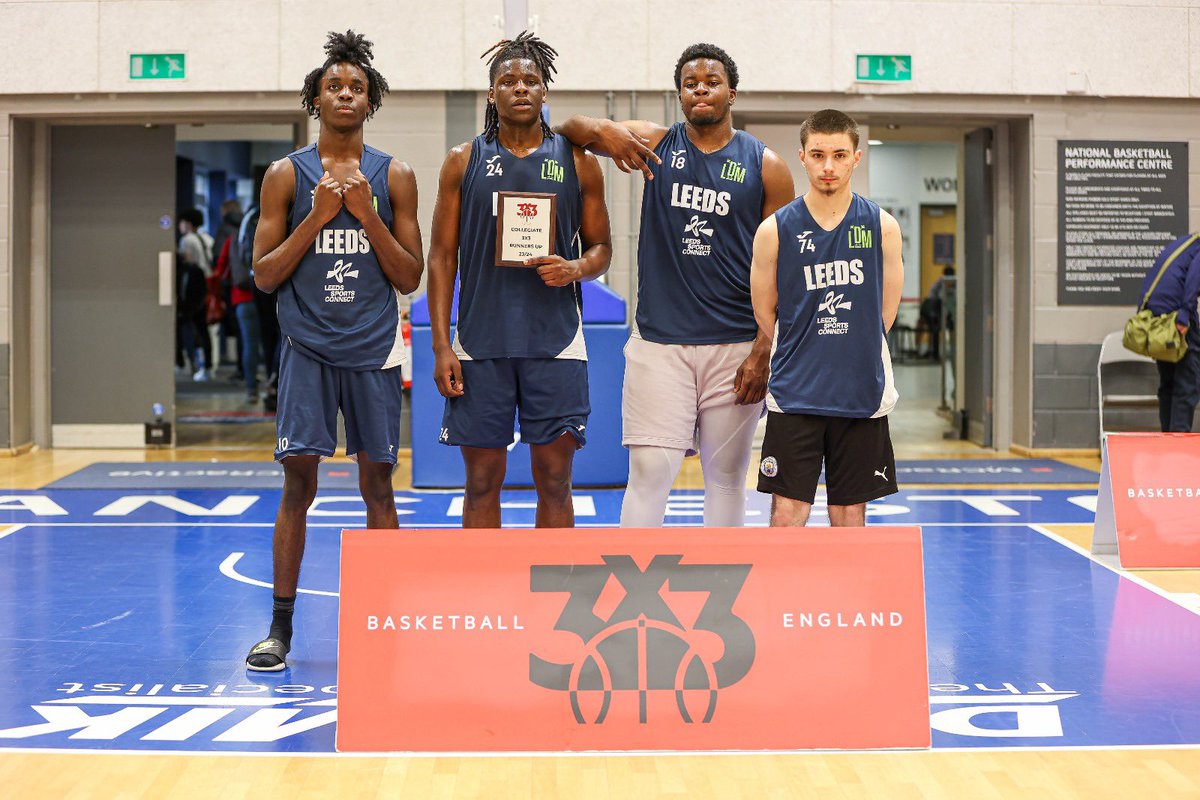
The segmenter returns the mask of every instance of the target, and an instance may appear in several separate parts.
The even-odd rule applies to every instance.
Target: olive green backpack
[[[1176,328],[1177,311],[1167,314],[1155,315],[1147,307],[1149,299],[1163,276],[1175,259],[1200,238],[1200,234],[1193,234],[1166,259],[1144,297],[1137,313],[1128,320],[1124,329],[1123,343],[1125,348],[1158,361],[1174,363],[1182,359],[1187,351],[1186,336]]]

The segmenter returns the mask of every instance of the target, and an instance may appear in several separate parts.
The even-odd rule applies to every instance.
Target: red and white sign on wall
[[[930,737],[921,536],[918,528],[817,529],[749,529],[422,531],[345,531],[342,541],[337,748],[341,751],[587,751],[929,747]]]
[[[1178,433],[1112,433],[1107,436],[1104,444],[1092,551],[1101,554],[1119,552],[1121,566],[1132,569],[1161,568],[1200,568],[1200,434]]]

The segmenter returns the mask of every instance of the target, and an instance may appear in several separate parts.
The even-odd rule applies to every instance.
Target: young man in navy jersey
[[[503,40],[489,51],[489,86],[484,133],[450,151],[442,168],[433,222],[428,291],[437,387],[447,399],[439,441],[460,448],[466,469],[463,527],[500,528],[500,496],[515,417],[519,414],[521,439],[530,445],[532,473],[537,493],[537,527],[572,528],[571,472],[575,451],[585,444],[589,401],[579,282],[599,278],[609,267],[611,250],[602,176],[597,160],[550,130],[541,117],[556,52],[536,37],[524,32],[513,40]],[[557,198],[555,255],[531,259],[522,267],[496,266],[496,193],[502,191],[553,193]],[[456,272],[460,289],[456,333],[451,339],[450,320]]]
[[[641,170],[646,177],[638,254],[638,300],[635,329],[627,346],[623,399],[623,442],[630,452],[630,476],[622,507],[622,527],[658,527],[663,523],[668,495],[687,452],[698,442],[705,484],[705,526],[740,526],[744,523],[746,474],[767,383],[770,339],[757,330],[750,298],[750,267],[753,233],[761,221],[794,197],[794,183],[785,162],[751,135],[733,128],[731,111],[737,95],[738,74],[735,62],[724,50],[708,43],[689,46],[675,64],[674,80],[686,121],[667,128],[645,121],[614,122],[574,116],[560,127],[574,143],[610,155],[622,171]]]
[[[851,190],[851,177],[861,158],[857,123],[841,111],[825,110],[812,115],[800,126],[801,158],[810,183],[808,192],[763,221],[755,237],[752,282],[754,310],[762,333],[775,337],[766,405],[769,411],[760,464],[758,491],[773,494],[772,526],[803,526],[808,521],[823,460],[825,464],[829,518],[833,526],[864,526],[866,502],[897,492],[895,466],[887,419],[897,400],[886,336],[896,317],[903,283],[901,232],[894,217]]]
[[[408,166],[363,143],[363,125],[378,108],[388,84],[372,66],[372,44],[351,31],[328,36],[325,63],[307,76],[302,94],[303,105],[321,124],[317,142],[271,164],[261,191],[261,214],[254,241],[254,279],[260,289],[276,294],[282,342],[275,456],[286,473],[273,541],[274,606],[269,635],[251,649],[246,664],[252,671],[282,671],[292,641],[292,616],[305,540],[306,513],[316,494],[318,461],[335,453],[339,409],[345,418],[347,453],[358,461],[360,491],[367,508],[367,528],[396,528],[397,518],[391,481],[399,443],[403,349],[398,296],[416,290],[423,270],[414,173]]]

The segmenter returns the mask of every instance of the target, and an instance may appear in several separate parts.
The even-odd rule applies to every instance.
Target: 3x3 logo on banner
[[[719,690],[738,682],[748,673],[754,661],[755,641],[751,627],[732,610],[751,568],[751,564],[683,564],[683,555],[655,555],[644,572],[630,555],[603,555],[603,564],[534,565],[531,569],[530,588],[534,593],[565,592],[569,595],[554,628],[578,635],[578,648],[572,660],[548,659],[531,652],[529,678],[536,686],[569,693],[571,711],[577,723],[603,723],[613,709],[614,695],[636,693],[638,723],[648,721],[650,691],[672,690],[678,715],[685,722],[711,722],[716,711]],[[672,598],[698,591],[706,596],[697,613],[689,615],[686,608],[674,609],[663,593],[664,587]],[[589,695],[599,699],[589,715],[584,709]],[[699,700],[695,710],[688,704]]]
[[[930,738],[920,532],[912,527],[792,533],[766,529],[625,530],[619,529],[452,531],[347,531],[342,535],[337,747],[345,751],[700,750],[928,746]]]

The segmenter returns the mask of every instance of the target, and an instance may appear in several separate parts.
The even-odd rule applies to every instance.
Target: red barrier
[[[1176,433],[1114,433],[1107,436],[1102,453],[1102,464],[1092,551],[1103,554],[1118,552],[1121,566],[1132,569],[1164,568],[1171,569],[1200,567],[1200,434]]]
[[[345,531],[342,543],[337,747],[341,751],[588,751],[929,747],[930,737],[921,539],[919,528],[821,529],[781,529],[410,531]]]
[[[401,332],[403,344],[406,350],[407,356],[401,366],[402,384],[404,389],[411,389],[412,385],[413,370],[412,366],[413,362],[412,353],[412,326],[406,317],[401,325]]]

